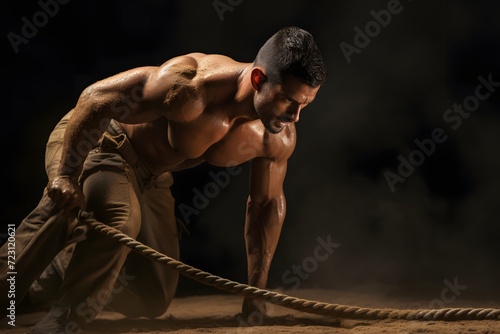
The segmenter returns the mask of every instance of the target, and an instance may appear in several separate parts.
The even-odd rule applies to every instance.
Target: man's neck
[[[250,77],[253,63],[247,63],[242,69],[237,82],[238,86],[234,99],[235,106],[234,115],[235,118],[241,117],[251,119],[258,119],[258,116],[255,110],[253,101],[254,99],[255,91],[251,83]]]

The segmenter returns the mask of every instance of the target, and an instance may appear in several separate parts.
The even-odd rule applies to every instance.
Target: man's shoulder
[[[226,56],[217,54],[191,53],[172,58],[158,67],[156,73],[150,77],[151,84],[158,86],[164,90],[165,95],[169,89],[175,92],[180,89],[195,92],[197,96],[206,102],[208,96],[213,89],[219,90],[232,78],[232,74],[237,72],[238,62]]]
[[[296,129],[294,123],[289,123],[283,130],[277,134],[272,134],[267,131],[264,132],[264,136],[263,140],[266,147],[266,150],[268,157],[274,160],[285,160],[289,158],[293,152],[295,148],[296,144]]]
[[[159,66],[148,77],[144,95],[149,101],[156,101],[159,111],[170,120],[181,121],[189,121],[198,117],[203,110],[206,103],[206,92],[204,88],[203,75],[206,58],[211,56],[200,53],[191,53],[172,58]]]
[[[208,72],[215,71],[219,68],[224,68],[227,66],[232,66],[238,63],[237,61],[227,56],[219,54],[208,54],[196,52],[186,54],[177,56],[170,59],[160,65],[160,70],[173,70],[174,73],[183,74],[182,68],[187,68],[188,72],[195,70],[196,72],[191,74],[202,74]]]

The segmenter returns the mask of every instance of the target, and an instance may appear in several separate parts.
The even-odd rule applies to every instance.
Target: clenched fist
[[[84,196],[82,191],[78,182],[78,178],[74,177],[64,176],[58,176],[49,181],[47,187],[48,195],[51,199],[61,209],[68,211],[76,207],[83,208],[84,202]]]

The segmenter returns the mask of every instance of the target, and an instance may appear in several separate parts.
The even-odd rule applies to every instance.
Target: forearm
[[[147,122],[158,117],[156,112],[157,108],[145,99],[143,89],[151,70],[148,66],[124,72],[95,83],[83,91],[69,119],[65,130],[61,152],[61,161],[57,173],[49,182],[47,186],[48,195],[61,209],[70,210],[77,206],[82,208],[84,204],[84,196],[78,181],[85,160],[91,149],[95,147],[108,127],[111,120],[115,118],[121,122],[128,123],[135,123]],[[150,113],[145,106],[149,107]]]
[[[76,207],[84,208],[84,196],[79,184],[79,177],[83,167],[83,163],[89,152],[97,143],[103,132],[101,129],[109,126],[109,120],[104,119],[97,115],[88,116],[84,111],[80,111],[77,106],[72,112],[64,132],[63,143],[60,149],[61,155],[57,172],[52,172],[48,174],[50,179],[47,187],[48,195],[53,202],[61,209],[66,210],[71,210]],[[96,124],[100,124],[101,128],[97,127]]]
[[[103,133],[109,124],[110,119],[104,112],[94,111],[90,110],[88,106],[77,106],[68,122],[64,136],[61,157],[61,163],[58,172],[58,176],[65,176],[74,178],[78,178],[81,172],[84,161],[91,149],[96,146]]]
[[[59,175],[74,177],[79,177],[85,159],[90,151],[97,143],[113,118],[125,123],[136,123],[145,122],[157,116],[146,113],[144,107],[147,103],[143,97],[143,91],[144,85],[150,72],[150,68],[139,68],[124,72],[97,82],[86,88],[80,96],[68,124],[63,142],[61,166],[59,170]]]
[[[247,205],[247,213],[245,227],[245,237],[247,256],[248,280],[248,284],[262,288],[266,287],[270,267],[279,239],[283,222],[285,217],[286,207],[286,203],[283,195],[278,198],[260,203],[256,203],[249,199]]]

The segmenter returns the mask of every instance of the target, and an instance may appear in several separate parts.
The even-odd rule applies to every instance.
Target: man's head
[[[261,48],[254,61],[251,76],[252,84],[256,92],[254,100],[254,106],[266,129],[274,133],[280,132],[288,123],[298,121],[301,109],[313,100],[317,92],[326,79],[326,70],[321,53],[312,35],[305,30],[295,27],[289,27],[278,30]]]

